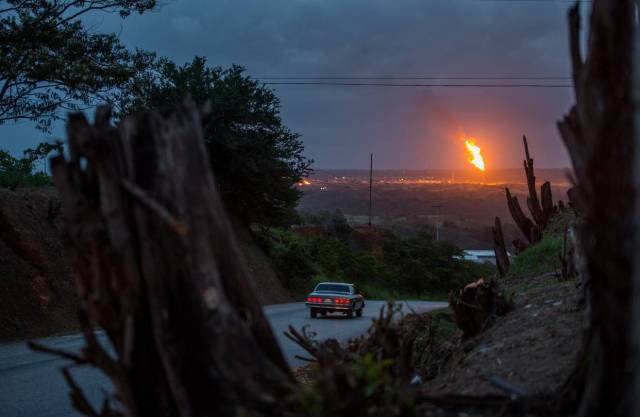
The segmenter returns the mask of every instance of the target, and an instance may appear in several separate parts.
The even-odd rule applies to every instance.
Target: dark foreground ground
[[[80,415],[71,408],[68,394],[68,390],[59,369],[66,361],[47,355],[30,351],[23,341],[0,345],[0,414],[4,417],[62,417]],[[384,304],[382,301],[368,301],[362,318],[345,319],[342,315],[331,315],[326,318],[310,319],[306,308],[303,303],[292,303],[269,306],[265,307],[265,311],[285,355],[290,364],[295,367],[303,363],[294,356],[304,354],[303,350],[281,334],[291,325],[298,329],[305,325],[309,325],[309,330],[316,332],[318,339],[335,338],[341,341],[346,341],[365,332]],[[105,394],[110,392],[110,384],[102,375],[93,369],[77,368],[73,373],[91,400],[98,404]],[[83,346],[81,335],[71,334],[40,340],[43,344],[61,349],[77,351]],[[413,311],[422,312],[445,307],[448,303],[438,302],[411,301],[403,304],[403,312]]]

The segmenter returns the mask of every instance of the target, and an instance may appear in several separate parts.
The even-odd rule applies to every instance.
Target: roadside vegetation
[[[25,150],[22,157],[18,158],[13,156],[6,151],[0,149],[0,187],[8,188],[14,190],[19,187],[35,187],[52,185],[51,177],[43,170],[38,168],[38,166],[44,166],[44,161],[51,152],[61,150],[61,145],[45,143],[41,143],[34,149],[29,149]]]
[[[562,248],[562,239],[554,237],[546,237],[538,243],[527,249],[515,257],[509,271],[510,275],[521,277],[534,276],[553,271],[558,270],[559,266],[559,261],[558,256]]]
[[[387,230],[374,228],[352,228],[339,212],[329,225],[308,229],[302,228],[288,230],[275,228],[254,230],[256,238],[271,259],[275,268],[283,283],[295,296],[301,296],[310,291],[320,281],[350,281],[360,287],[367,297],[388,300],[403,298],[436,299],[446,299],[448,291],[476,279],[494,275],[496,269],[490,264],[480,264],[461,260],[462,250],[451,243],[434,240],[430,233],[422,231],[413,237],[400,237]]]
[[[569,228],[575,220],[575,213],[572,209],[565,212],[558,213],[551,219],[547,229],[545,229],[542,240],[523,251],[515,257],[509,270],[509,275],[517,277],[527,277],[540,275],[549,272],[555,272],[559,271],[561,267],[560,256],[563,249],[565,228]]]

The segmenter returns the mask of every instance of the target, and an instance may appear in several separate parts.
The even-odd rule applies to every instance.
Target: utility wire
[[[269,77],[255,77],[256,79],[265,80],[571,80],[571,77],[563,76],[538,76],[540,77],[532,76],[409,76],[405,77],[395,76],[345,76],[341,77],[335,76],[273,76]]]
[[[593,0],[472,0],[470,1],[483,2],[491,2],[512,3],[526,2],[531,3],[593,3]]]
[[[313,86],[363,86],[386,87],[442,87],[463,88],[467,87],[490,88],[573,88],[573,84],[536,84],[532,83],[522,84],[454,84],[450,83],[446,84],[433,83],[425,84],[406,84],[384,83],[354,82],[322,82],[305,81],[301,82],[265,82],[264,85]]]

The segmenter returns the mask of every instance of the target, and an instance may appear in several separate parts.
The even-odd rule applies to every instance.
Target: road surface
[[[59,368],[69,362],[46,354],[31,352],[24,343],[0,344],[0,414],[4,417],[51,417],[80,416],[71,407],[68,396],[68,390]],[[290,324],[297,329],[308,324],[309,330],[314,331],[319,339],[332,337],[342,341],[361,335],[368,329],[372,318],[377,316],[380,308],[385,304],[380,301],[368,301],[363,316],[359,318],[346,319],[341,315],[330,315],[325,318],[310,319],[308,311],[303,303],[282,304],[265,307],[265,311],[288,362],[294,367],[303,363],[294,356],[306,353],[282,334]],[[110,384],[99,372],[89,368],[79,367],[72,372],[91,401],[97,404],[111,391]],[[78,352],[83,344],[81,335],[66,335],[44,339],[39,342],[49,346]],[[447,303],[439,302],[415,302],[407,302],[411,309],[420,312],[445,307]],[[104,334],[99,334],[100,340],[104,341]],[[404,304],[404,312],[409,311]]]

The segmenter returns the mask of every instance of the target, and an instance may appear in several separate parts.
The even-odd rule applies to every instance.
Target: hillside
[[[0,339],[27,338],[70,329],[75,327],[75,309],[78,302],[75,294],[73,274],[65,258],[62,241],[62,231],[63,223],[59,199],[53,187],[12,191],[0,188],[0,271]]]
[[[65,255],[63,244],[63,215],[57,191],[52,187],[17,189],[17,192],[0,188],[0,341],[32,338],[75,329],[77,300],[73,274]],[[240,243],[245,255],[246,265],[250,272],[259,299],[263,305],[289,301],[290,297],[271,268],[269,260],[249,238],[245,237]]]

